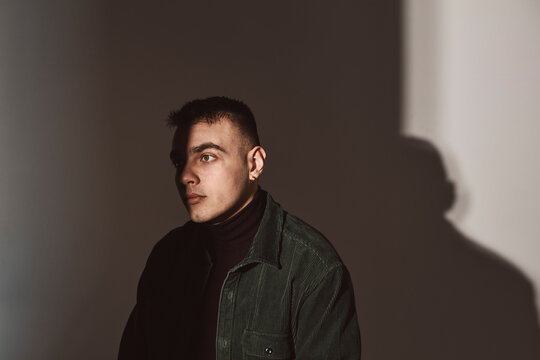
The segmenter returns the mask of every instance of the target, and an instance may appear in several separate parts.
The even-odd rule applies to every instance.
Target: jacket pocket
[[[242,340],[243,357],[245,360],[254,359],[281,359],[279,360],[293,359],[294,357],[288,334],[278,333],[266,333],[245,329],[243,333]]]

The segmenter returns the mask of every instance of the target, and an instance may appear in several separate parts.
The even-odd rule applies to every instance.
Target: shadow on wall
[[[388,152],[388,161],[373,175],[378,179],[377,191],[381,196],[373,199],[377,203],[367,204],[375,209],[358,245],[358,256],[355,265],[355,285],[366,359],[403,359],[407,360],[450,359],[474,360],[481,359],[540,359],[540,336],[532,286],[526,277],[510,264],[495,254],[479,246],[457,230],[444,216],[454,203],[454,185],[447,180],[441,157],[436,149],[428,142],[415,138],[399,138]]]

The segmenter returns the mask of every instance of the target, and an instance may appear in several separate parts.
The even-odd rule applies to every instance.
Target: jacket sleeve
[[[140,306],[136,304],[130,315],[122,336],[118,356],[118,360],[140,360],[145,359],[146,349],[143,333],[143,328],[141,321]]]
[[[296,333],[294,339],[296,359],[301,360],[313,359],[354,360],[360,359],[361,343],[352,284],[348,271],[341,263],[329,269],[323,276],[316,279],[314,284],[307,289],[304,299],[299,308]]]
[[[153,248],[148,258],[144,269],[139,279],[137,289],[137,301],[128,319],[121,339],[118,356],[118,360],[144,360],[148,359],[148,348],[146,332],[147,332],[147,324],[145,321],[145,300],[148,296],[147,286],[153,276],[156,263],[159,264],[160,260],[158,249],[161,247],[158,245],[164,241],[160,241]]]

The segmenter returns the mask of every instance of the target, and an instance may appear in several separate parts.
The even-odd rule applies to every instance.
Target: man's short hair
[[[218,122],[222,118],[226,118],[238,127],[245,137],[251,147],[260,145],[260,143],[254,116],[249,107],[241,101],[221,96],[216,96],[203,99],[196,99],[188,102],[179,110],[170,113],[167,122],[169,126],[176,127],[182,131],[190,128],[194,123],[204,122],[211,124]]]

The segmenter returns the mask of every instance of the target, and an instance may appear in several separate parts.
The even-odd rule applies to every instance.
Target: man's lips
[[[186,202],[191,205],[197,204],[205,198],[206,197],[198,194],[190,193],[192,194],[186,194],[185,199]]]

